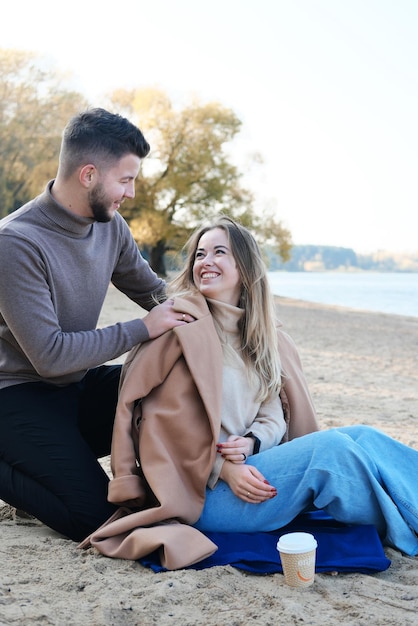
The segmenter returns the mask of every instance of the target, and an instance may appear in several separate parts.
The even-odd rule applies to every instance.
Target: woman
[[[186,267],[173,284],[173,289],[181,295],[174,298],[174,309],[179,311],[179,319],[188,314],[197,319],[193,324],[184,325],[133,351],[124,368],[112,448],[112,467],[115,478],[110,482],[109,500],[130,506],[129,514],[95,533],[91,542],[105,554],[134,559],[157,547],[164,546],[163,563],[168,568],[180,567],[205,557],[213,548],[192,530],[244,532],[269,531],[284,526],[302,512],[314,508],[323,509],[339,521],[356,524],[374,524],[385,542],[412,556],[418,553],[418,495],[417,491],[418,453],[371,428],[360,426],[318,432],[312,406],[294,346],[287,336],[275,327],[273,305],[260,252],[249,231],[224,216],[214,224],[198,231],[189,241]],[[199,546],[184,558],[180,555],[188,545]],[[290,440],[279,445],[285,434],[287,421]],[[155,529],[149,525],[171,522]],[[132,414],[136,426],[132,435]]]

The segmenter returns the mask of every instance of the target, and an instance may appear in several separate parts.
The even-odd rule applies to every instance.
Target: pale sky
[[[92,105],[102,105],[102,95],[117,88],[159,86],[176,100],[197,96],[204,101],[217,101],[234,110],[243,123],[239,151],[239,164],[245,167],[250,153],[260,152],[265,163],[253,170],[245,181],[257,194],[260,205],[274,205],[277,216],[292,233],[294,244],[341,245],[363,253],[384,250],[395,252],[418,252],[418,0],[123,0],[114,3],[101,0],[73,0],[67,3],[54,0],[15,0],[2,7],[0,19],[0,47],[34,51],[48,56],[57,70],[71,73],[76,89],[85,93]]]

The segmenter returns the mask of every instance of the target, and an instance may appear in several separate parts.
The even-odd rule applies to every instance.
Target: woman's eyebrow
[[[215,250],[220,249],[224,249],[228,251],[229,251],[229,248],[226,246],[222,244],[217,244],[213,246],[214,251]],[[196,250],[196,252],[204,252],[206,249],[203,247],[198,247]]]
[[[215,248],[226,248],[227,250],[227,246],[226,246],[222,244],[216,244],[212,247]],[[197,250],[205,250],[205,248],[203,247],[198,247]]]

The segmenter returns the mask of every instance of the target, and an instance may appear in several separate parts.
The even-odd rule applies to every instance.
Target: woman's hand
[[[226,441],[217,444],[217,450],[225,460],[238,464],[243,464],[250,455],[252,455],[254,446],[254,440],[249,437],[234,436],[232,435]]]
[[[274,486],[270,485],[258,469],[250,465],[237,464],[232,462],[226,461],[223,466],[219,477],[227,483],[235,495],[246,502],[255,503],[260,503],[270,499],[277,495],[277,490]]]

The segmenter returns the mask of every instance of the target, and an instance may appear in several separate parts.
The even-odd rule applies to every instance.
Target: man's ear
[[[87,164],[82,167],[79,173],[79,180],[82,186],[86,188],[90,187],[94,181],[94,180],[97,175],[97,170],[93,164]]]

